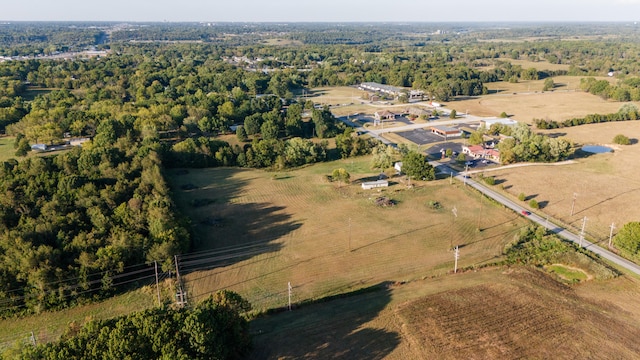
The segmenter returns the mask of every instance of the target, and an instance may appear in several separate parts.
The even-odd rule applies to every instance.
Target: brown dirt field
[[[374,178],[376,173],[369,169],[369,157],[322,164],[278,174],[263,171],[234,169],[214,169],[190,170],[189,175],[170,175],[178,206],[192,221],[198,249],[212,251],[208,259],[222,259],[214,264],[217,269],[188,274],[191,298],[198,299],[213,291],[224,288],[235,290],[250,300],[259,309],[286,305],[287,282],[291,282],[294,289],[294,302],[340,293],[386,281],[397,281],[447,273],[453,268],[452,244],[465,244],[459,266],[478,266],[499,257],[505,244],[524,223],[518,215],[485,201],[480,205],[478,194],[468,192],[459,184],[450,185],[448,179],[425,183],[414,181],[415,188],[408,190],[401,179],[391,179],[393,185],[382,191],[363,191],[357,179]],[[338,189],[337,184],[327,182],[325,176],[341,166],[348,170],[356,183]],[[372,204],[373,199],[384,194],[399,203],[394,208],[378,208]],[[189,204],[195,199],[212,199],[212,204],[195,208]],[[243,247],[238,256],[224,261],[227,249]],[[443,210],[431,210],[425,205],[431,200],[441,202]],[[183,184],[194,184],[198,189],[180,190]],[[455,223],[451,211],[455,205],[459,211]],[[206,266],[208,260],[203,260],[198,266]],[[188,259],[184,259],[184,266],[189,267]],[[478,223],[483,231],[477,231]]]
[[[556,359],[601,358],[635,359],[640,348],[636,340],[640,332],[638,317],[640,313],[638,279],[623,277],[607,281],[594,281],[572,286],[563,285],[544,273],[533,269],[516,267],[512,268],[495,268],[444,276],[402,284],[381,284],[383,290],[306,306],[293,311],[259,318],[252,322],[255,350],[250,359],[363,358],[372,359],[439,359],[552,358]]]
[[[403,324],[403,331],[418,358],[458,359],[531,358],[586,358],[594,356],[600,358],[634,358],[640,350],[640,345],[634,340],[640,333],[637,323],[629,321],[624,311],[616,307],[587,300],[576,295],[574,291],[537,272],[517,271],[493,282],[444,292],[412,302],[400,308],[398,312]]]
[[[542,211],[578,229],[581,225],[584,217],[588,218],[586,229],[587,234],[596,240],[601,241],[606,245],[608,241],[610,224],[615,223],[618,228],[626,223],[640,218],[640,209],[636,206],[640,201],[640,169],[636,166],[640,153],[640,145],[618,146],[616,152],[605,154],[595,154],[579,159],[574,164],[563,166],[521,167],[490,172],[508,193],[515,197],[521,192],[543,204]],[[544,131],[543,133],[565,136],[582,144],[610,144],[615,134],[640,134],[640,121],[596,124]],[[574,192],[578,194],[575,204],[574,216],[570,216]]]

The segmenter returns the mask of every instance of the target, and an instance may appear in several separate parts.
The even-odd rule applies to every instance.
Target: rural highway
[[[564,228],[555,225],[544,218],[534,213],[532,213],[526,217],[533,222],[538,224],[546,228],[550,231],[589,250],[607,260],[624,268],[636,274],[640,275],[640,266],[615,254],[612,252],[600,247],[596,244],[583,239],[578,235]],[[493,190],[486,187],[480,183],[464,176],[448,166],[436,161],[429,162],[441,172],[450,174],[463,183],[476,189],[482,193],[514,211],[518,214],[522,214],[524,208],[515,202],[503,195]]]

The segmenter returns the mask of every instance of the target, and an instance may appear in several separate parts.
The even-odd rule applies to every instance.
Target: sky
[[[563,21],[579,22],[584,21],[615,21],[632,22],[640,19],[640,0],[436,0],[281,0],[108,0],[99,2],[94,0],[0,0],[0,21],[134,21],[145,22],[152,21],[261,22],[460,22]]]

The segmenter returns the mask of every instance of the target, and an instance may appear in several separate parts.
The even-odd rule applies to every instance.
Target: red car
[[[527,216],[529,216],[531,213],[530,212],[526,210],[523,210],[521,211],[522,215]]]

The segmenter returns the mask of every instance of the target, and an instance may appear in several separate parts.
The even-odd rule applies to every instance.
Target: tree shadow
[[[565,132],[553,132],[555,133],[550,133],[546,134],[548,137],[555,138],[563,137],[567,135],[567,133]]]
[[[536,198],[537,196],[538,198],[538,194],[534,194],[527,196],[525,199],[525,201],[529,201]]]
[[[182,215],[190,219],[190,230],[192,237],[192,244],[189,252],[178,257],[181,272],[185,274],[190,272],[228,266],[262,254],[277,252],[283,247],[277,240],[302,226],[301,222],[293,220],[285,207],[263,202],[245,202],[239,199],[242,195],[242,191],[252,179],[245,176],[235,176],[246,170],[230,168],[190,170],[186,175],[183,169],[168,170],[167,178],[173,192],[175,201]]]
[[[630,141],[630,145],[633,145],[638,144],[639,140],[635,138],[631,138]]]
[[[506,181],[506,179],[500,179],[494,178],[494,185],[500,185],[505,183]]]
[[[303,304],[293,310],[259,317],[251,322],[251,329],[254,335],[254,349],[247,359],[366,359],[371,360],[382,359],[389,355],[400,343],[401,338],[399,334],[385,329],[366,327],[367,323],[374,319],[391,301],[390,282],[384,282],[367,288],[338,296],[321,299],[312,303]]]
[[[539,209],[544,209],[547,205],[548,207],[549,202],[545,200],[546,201],[542,201],[538,202],[538,205]]]

